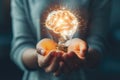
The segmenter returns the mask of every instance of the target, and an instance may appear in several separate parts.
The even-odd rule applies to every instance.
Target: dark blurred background
[[[11,61],[9,56],[10,52],[10,47],[12,36],[11,22],[10,13],[10,0],[0,0],[0,80],[21,80],[22,73],[16,65]]]
[[[112,5],[113,3],[112,8],[111,15],[110,22],[111,20],[110,26],[108,38],[109,44],[109,52],[104,55],[104,61],[102,65],[99,69],[97,69],[86,71],[87,77],[85,77],[89,80],[120,80],[120,0],[113,0]],[[10,47],[12,36],[11,22],[10,13],[10,0],[0,0],[0,80],[21,80],[22,75],[22,71],[11,61],[9,56],[10,52]]]

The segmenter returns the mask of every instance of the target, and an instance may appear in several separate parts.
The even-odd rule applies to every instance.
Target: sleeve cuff
[[[88,47],[96,50],[102,54],[104,51],[104,50],[97,45],[95,44],[88,44]]]

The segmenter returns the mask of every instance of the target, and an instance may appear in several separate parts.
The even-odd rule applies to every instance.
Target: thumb
[[[88,47],[86,43],[84,42],[82,43],[80,43],[79,47],[80,49],[79,56],[81,59],[85,59],[85,56],[87,52]]]
[[[45,53],[45,49],[41,48],[37,48],[37,53],[42,55],[46,55],[43,53]]]

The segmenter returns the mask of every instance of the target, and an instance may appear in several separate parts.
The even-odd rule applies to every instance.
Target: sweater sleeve
[[[36,42],[35,37],[32,33],[30,26],[28,23],[25,12],[23,2],[25,0],[11,0],[11,13],[12,21],[13,37],[12,44],[11,55],[10,55],[12,60],[16,63],[15,64],[19,66],[23,71],[26,70],[25,66],[23,64],[22,59],[22,55],[25,50],[29,48],[35,48],[35,44]]]
[[[89,48],[95,49],[96,50],[103,54],[104,53],[106,49],[107,40],[106,36],[107,38],[107,35],[109,28],[110,14],[111,0],[94,0],[91,2],[90,11],[90,18],[89,23],[88,27],[89,25],[89,31],[90,29],[87,40]]]

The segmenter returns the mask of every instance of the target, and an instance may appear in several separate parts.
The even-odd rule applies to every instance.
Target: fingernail
[[[41,54],[44,54],[45,52],[46,51],[42,49],[41,52]]]
[[[37,48],[37,53],[41,54],[42,56],[45,52],[45,50],[41,48]]]

